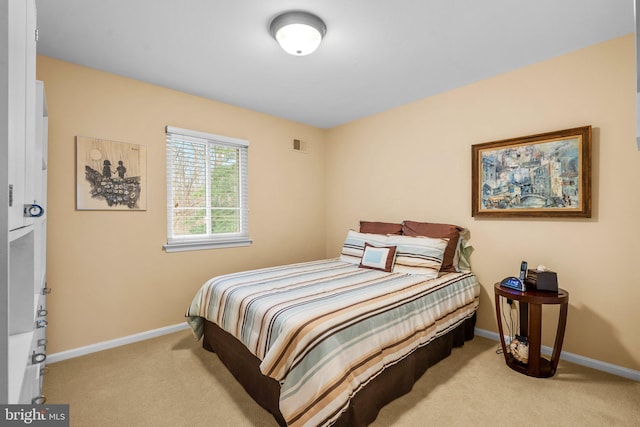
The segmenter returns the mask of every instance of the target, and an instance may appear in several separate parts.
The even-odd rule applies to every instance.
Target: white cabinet
[[[46,336],[47,316],[46,299],[49,289],[46,284],[46,187],[47,171],[46,164],[48,119],[42,81],[37,83],[37,102],[38,110],[34,122],[37,131],[34,131],[35,144],[32,155],[25,158],[25,169],[31,170],[35,199],[43,210],[42,216],[27,217],[23,215],[27,224],[9,231],[8,272],[8,351],[8,403],[15,404],[44,403],[42,392],[42,375],[44,371],[46,356]]]
[[[46,298],[49,291],[46,284],[46,187],[47,171],[46,164],[48,119],[42,81],[37,83],[37,114],[34,121],[35,126],[33,152],[30,157],[25,157],[25,169],[30,170],[35,199],[44,210],[41,216],[30,217],[24,216],[26,224],[18,228],[9,231],[8,240],[9,245],[8,258],[8,352],[8,403],[15,404],[44,403],[42,392],[42,379],[46,358],[46,334],[47,318]]]
[[[9,156],[11,160],[8,165],[9,177],[9,205],[9,230],[15,229],[27,223],[23,216],[24,204],[33,202],[34,190],[32,163],[25,160],[33,158],[35,135],[35,69],[36,47],[36,13],[34,0],[8,0],[8,7],[8,99],[8,134]]]
[[[36,12],[34,0],[10,0],[0,3],[0,196],[5,208],[0,209],[0,322],[0,403],[18,404],[43,403],[42,388],[42,374],[46,357],[46,255],[46,235],[47,135],[48,119],[43,83],[35,81],[36,39]],[[25,204],[42,206],[41,215],[25,215]]]

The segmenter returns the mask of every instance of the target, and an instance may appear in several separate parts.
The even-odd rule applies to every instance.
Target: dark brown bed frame
[[[366,426],[375,420],[380,409],[389,402],[409,392],[415,383],[429,367],[449,356],[453,347],[463,346],[465,341],[473,339],[476,319],[475,314],[453,330],[437,338],[427,345],[418,349],[397,364],[387,367],[384,371],[352,397],[348,408],[332,426],[353,427]],[[279,397],[280,387],[277,381],[262,374],[259,368],[260,360],[248,351],[244,345],[234,337],[211,322],[205,320],[203,346],[207,350],[215,352],[223,363],[256,402],[272,414],[281,426],[287,425],[279,409]]]

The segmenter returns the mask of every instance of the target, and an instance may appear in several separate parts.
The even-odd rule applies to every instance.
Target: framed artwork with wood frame
[[[591,125],[575,128],[472,145],[472,217],[591,217]]]

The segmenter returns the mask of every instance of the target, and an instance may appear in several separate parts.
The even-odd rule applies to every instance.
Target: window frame
[[[249,141],[240,139],[170,126],[166,126],[167,193],[167,243],[162,246],[166,252],[176,252],[246,246],[253,243],[249,237],[248,224],[248,153]],[[199,143],[237,149],[240,151],[240,162],[239,169],[240,181],[238,185],[240,209],[240,232],[232,233],[213,233],[198,235],[174,235],[173,226],[174,193],[173,174],[174,165],[172,156],[174,140],[180,138]],[[209,210],[212,206],[206,206]]]

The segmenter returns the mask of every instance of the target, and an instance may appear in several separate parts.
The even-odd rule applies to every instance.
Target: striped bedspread
[[[350,398],[387,366],[395,364],[419,347],[446,333],[474,314],[478,306],[479,286],[473,273],[447,273],[435,279],[426,280],[421,276],[366,269],[336,259],[332,259],[243,272],[216,277],[205,283],[195,296],[186,314],[187,319],[198,339],[203,335],[203,319],[210,320],[240,340],[261,362],[261,372],[281,383],[280,410],[289,426],[308,426],[329,425],[348,407]]]

